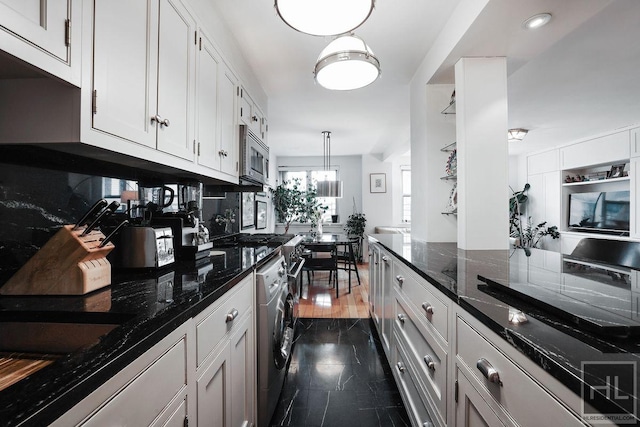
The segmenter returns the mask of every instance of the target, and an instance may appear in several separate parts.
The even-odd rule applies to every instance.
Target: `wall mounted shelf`
[[[629,176],[625,176],[625,177],[605,179],[599,180],[585,181],[565,183],[562,184],[563,187],[576,186],[592,185],[595,184],[610,183],[624,181],[629,181]]]
[[[455,151],[457,142],[455,141],[441,148],[440,151],[445,152],[450,152]]]
[[[457,180],[457,175],[449,175],[439,178],[442,180]]]
[[[441,114],[456,114],[456,105],[455,101],[452,101],[443,111],[442,109]]]

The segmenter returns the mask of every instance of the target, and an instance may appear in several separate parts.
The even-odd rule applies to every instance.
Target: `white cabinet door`
[[[635,157],[640,156],[640,128],[634,128],[629,131],[630,133],[630,145],[631,157]]]
[[[198,163],[202,165],[216,170],[220,170],[220,155],[216,148],[219,125],[218,110],[218,83],[221,64],[221,57],[204,33],[200,30],[196,88],[197,96],[197,132],[196,136],[198,145]]]
[[[236,115],[237,109],[236,104],[238,79],[229,68],[225,66],[219,77],[218,83],[219,109],[219,117],[220,129],[219,129],[217,150],[221,155],[220,171],[238,178],[239,140],[239,130],[237,124]]]
[[[560,149],[560,159],[561,169],[571,169],[616,162],[628,159],[630,156],[629,131],[623,131],[564,147]]]
[[[457,388],[456,418],[455,427],[492,427],[505,426],[498,417],[462,373],[459,369],[457,372],[458,379]]]
[[[195,22],[180,0],[164,0],[160,2],[158,62],[158,80],[157,113],[164,122],[155,121],[154,125],[157,129],[157,149],[187,159],[193,160],[194,156],[193,143],[193,118],[195,93],[195,57],[196,53],[195,32]]]
[[[32,44],[51,54],[65,62],[68,62],[69,50],[67,35],[67,22],[71,17],[71,0],[0,0],[0,27],[6,29]]]
[[[93,72],[94,104],[93,127],[108,134],[114,135],[150,147],[156,147],[156,130],[149,119],[156,113],[157,100],[158,8],[151,2],[132,2],[128,0],[96,0],[94,14],[94,53]]]
[[[253,410],[254,404],[254,383],[256,382],[254,366],[254,359],[253,318],[250,313],[240,324],[233,326],[234,332],[230,339],[230,358],[231,392],[230,396],[231,406],[231,422],[233,427],[238,427],[252,425],[254,422]]]
[[[203,371],[197,380],[197,425],[201,426],[220,427],[231,427],[230,372],[230,352],[228,341],[221,351]]]

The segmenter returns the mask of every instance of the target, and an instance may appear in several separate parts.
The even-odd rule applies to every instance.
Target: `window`
[[[281,167],[281,175],[282,181],[291,183],[295,179],[299,179],[303,189],[307,188],[308,183],[314,186],[319,181],[332,180],[336,180],[338,175],[338,170],[328,170],[330,171],[301,168],[293,168]],[[318,197],[318,201],[323,205],[329,207],[323,215],[322,219],[325,224],[331,222],[331,215],[337,215],[337,198],[328,198]]]
[[[411,170],[410,166],[401,166],[402,192],[402,222],[411,223]]]

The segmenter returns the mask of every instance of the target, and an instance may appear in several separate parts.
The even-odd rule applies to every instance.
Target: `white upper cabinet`
[[[221,172],[238,177],[239,141],[239,130],[237,124],[236,113],[237,109],[236,104],[236,93],[238,85],[238,79],[229,68],[225,67],[218,81],[219,107],[220,129],[218,140],[219,153],[222,152],[221,157]]]
[[[171,154],[187,159],[193,159],[193,121],[195,94],[195,85],[196,25],[193,18],[179,0],[165,0],[160,2],[160,18],[158,60],[158,96],[156,113],[159,117],[153,121],[158,133],[158,149]]]
[[[561,169],[571,169],[609,163],[629,159],[630,155],[629,131],[623,131],[564,147],[560,149],[560,155]]]
[[[62,0],[0,0],[0,49],[62,79],[79,86],[80,78],[80,18],[82,5],[82,1]],[[74,48],[72,52],[72,42]]]
[[[193,159],[193,115],[195,95],[195,22],[179,0],[162,0],[158,3],[152,2],[131,2],[124,0],[100,0],[95,2],[94,23],[94,104],[93,127],[104,132],[187,159]]]
[[[640,156],[640,127],[636,128],[634,128],[629,131],[630,133],[630,149],[631,153],[630,156],[632,157],[636,157]]]
[[[238,145],[235,106],[236,97],[237,79],[224,63],[221,56],[204,33],[200,29],[197,81],[197,127],[198,159],[199,164],[217,170],[234,177],[238,177],[237,159]]]
[[[240,90],[240,106],[239,118],[241,123],[247,125],[252,132],[266,144],[266,118],[264,114],[250,96],[245,89],[241,87]]]

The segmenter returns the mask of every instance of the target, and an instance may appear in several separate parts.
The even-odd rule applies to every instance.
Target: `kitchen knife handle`
[[[129,224],[129,220],[125,220],[119,224],[113,231],[102,240],[98,247],[101,248],[103,247],[110,242],[113,238],[124,226]]]
[[[88,225],[85,229],[80,235],[80,237],[84,237],[96,228],[104,218],[112,213],[111,209],[106,208],[101,212],[100,213],[92,223]]]
[[[76,230],[87,222],[91,217],[95,215],[103,209],[108,203],[106,199],[101,199],[94,203],[94,204],[81,218],[76,224],[72,230]]]

